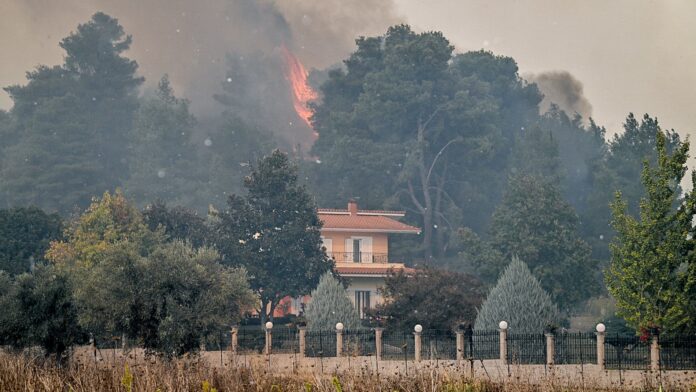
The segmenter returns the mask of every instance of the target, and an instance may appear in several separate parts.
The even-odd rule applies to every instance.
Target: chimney
[[[351,216],[352,215],[357,215],[358,207],[357,201],[354,199],[350,199],[348,203],[348,210]]]

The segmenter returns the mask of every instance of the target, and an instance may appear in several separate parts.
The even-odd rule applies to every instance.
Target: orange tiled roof
[[[402,270],[408,274],[416,271],[414,269],[406,267],[400,263],[377,265],[368,263],[361,265],[355,262],[356,265],[347,266],[343,265],[336,265],[336,271],[341,275],[347,276],[352,275],[369,275],[386,276],[392,271],[397,271]]]
[[[373,232],[400,233],[406,233],[419,234],[421,229],[401,222],[390,217],[403,217],[405,212],[399,211],[369,210],[358,210],[356,202],[352,201],[348,204],[348,209],[317,209],[318,217],[323,221],[323,230],[332,231],[350,231]]]

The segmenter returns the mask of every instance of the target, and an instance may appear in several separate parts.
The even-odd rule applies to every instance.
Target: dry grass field
[[[0,391],[62,391],[81,392],[104,391],[199,391],[203,392],[242,391],[258,391],[345,392],[400,391],[408,392],[425,391],[470,392],[483,391],[508,391],[515,392],[538,391],[570,391],[567,386],[546,383],[539,385],[512,382],[498,383],[482,380],[472,380],[457,374],[421,370],[413,374],[377,374],[359,370],[337,374],[315,374],[307,373],[285,374],[271,374],[261,367],[247,368],[224,368],[210,366],[197,358],[170,362],[150,361],[87,364],[75,362],[67,365],[57,366],[54,362],[6,353],[0,353]],[[659,390],[656,386],[647,384],[635,390]],[[585,391],[603,390],[590,386],[581,389]],[[663,388],[663,390],[675,390],[675,388]]]

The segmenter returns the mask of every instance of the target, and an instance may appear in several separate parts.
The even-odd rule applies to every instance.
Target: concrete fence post
[[[659,335],[656,333],[651,334],[650,353],[650,358],[651,360],[650,365],[650,369],[656,372],[660,370],[660,356]]]
[[[508,323],[505,321],[501,321],[499,324],[499,336],[500,360],[505,363],[507,363],[507,337]]]
[[[461,328],[456,330],[456,359],[458,363],[461,363],[464,357],[465,351],[465,347],[464,332]]]
[[[269,321],[265,325],[265,353],[266,355],[270,355],[272,350],[272,335],[273,323]]]
[[[299,333],[299,354],[301,358],[305,356],[306,354],[306,326],[300,326],[298,327]]]
[[[127,349],[128,345],[128,339],[126,334],[124,333],[123,332],[121,339],[121,349],[125,351]]]
[[[549,367],[555,365],[555,337],[554,333],[545,333],[546,343],[546,363]]]
[[[422,342],[421,338],[421,334],[423,329],[421,325],[417,324],[414,328],[414,356],[415,362],[420,362],[421,360]]]
[[[600,323],[596,325],[597,349],[597,354],[596,352],[597,360],[597,364],[600,370],[605,370],[605,334],[606,328],[604,324]]]
[[[231,341],[230,344],[230,350],[233,354],[237,354],[238,344],[238,337],[239,327],[237,326],[232,326],[230,332]]]
[[[337,323],[336,326],[336,354],[337,358],[342,356],[343,346],[343,339],[344,327],[343,323]]]
[[[375,353],[377,361],[381,361],[382,357],[382,352],[383,348],[382,341],[383,332],[383,328],[378,327],[374,329],[375,333],[375,349],[376,349]]]

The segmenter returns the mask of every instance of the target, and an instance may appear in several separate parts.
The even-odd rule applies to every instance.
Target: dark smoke
[[[45,52],[40,50],[33,54],[32,65],[59,63],[57,42],[99,10],[118,18],[129,34],[133,35],[133,45],[128,55],[140,63],[140,72],[151,86],[155,85],[163,74],[168,73],[175,89],[191,101],[191,107],[198,116],[213,115],[224,109],[212,96],[221,93],[232,64],[227,60],[228,56],[242,62],[268,68],[252,70],[252,74],[245,74],[238,69],[232,70],[238,78],[248,78],[247,84],[259,83],[259,77],[269,74],[282,75],[283,71],[277,60],[277,47],[285,44],[309,69],[313,67],[322,68],[339,61],[352,51],[356,36],[383,33],[388,26],[401,21],[395,15],[393,0],[325,0],[319,1],[305,0],[69,0],[5,0],[3,20],[11,21],[14,27],[7,27],[23,33],[22,42],[32,42],[50,50]],[[267,89],[278,88],[277,75],[259,88],[266,89],[254,97],[260,99],[257,117],[253,112],[247,116],[265,118],[274,116],[272,110],[283,104],[262,100],[271,97],[274,101],[290,99],[286,86],[272,92]],[[270,124],[260,124],[269,127],[297,122],[296,118],[284,118],[288,111],[283,109]],[[20,76],[29,69],[25,68],[11,73]],[[291,135],[287,140],[294,142],[299,138]],[[13,67],[11,63],[2,67]]]
[[[555,104],[571,116],[578,112],[585,119],[592,117],[592,106],[588,100],[584,95],[583,84],[571,74],[566,71],[552,71],[543,73],[526,75],[525,77],[528,81],[536,83],[540,90],[544,94],[544,98],[540,105],[540,112],[544,113],[550,108],[551,104]]]

